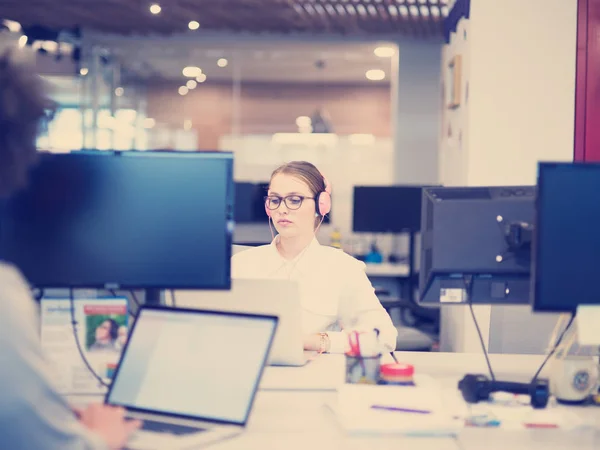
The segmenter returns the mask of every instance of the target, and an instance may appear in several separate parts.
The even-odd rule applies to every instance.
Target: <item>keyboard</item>
[[[178,435],[185,435],[203,432],[203,431],[207,431],[206,429],[193,427],[188,426],[162,422],[149,420],[143,420],[142,427],[141,425],[140,430],[158,433],[168,433]]]

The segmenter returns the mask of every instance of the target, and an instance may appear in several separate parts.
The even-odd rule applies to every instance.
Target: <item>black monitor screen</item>
[[[534,237],[533,282],[533,309],[537,311],[560,312],[574,312],[579,304],[588,305],[593,304],[600,305],[600,291],[598,261],[600,253],[600,202],[598,198],[600,191],[600,164],[542,163],[539,167],[536,230]]]
[[[268,217],[265,211],[264,198],[267,194],[268,187],[268,183],[235,182],[235,211],[234,216],[235,222],[240,224],[257,223],[268,224]]]
[[[123,152],[81,152],[68,154],[42,154],[38,163],[31,173],[29,185],[2,205],[0,216],[0,258],[16,265],[35,288],[60,287],[175,289],[228,289],[230,285],[230,267],[233,197],[233,161],[231,153]]]
[[[421,218],[421,206],[423,186],[356,186],[354,190],[353,211],[353,232],[385,233],[389,232],[396,233],[408,231],[419,231]]]

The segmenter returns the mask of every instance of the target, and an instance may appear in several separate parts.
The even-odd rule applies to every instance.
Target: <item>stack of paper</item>
[[[430,377],[422,376],[414,378],[416,386],[393,386],[346,384],[338,388],[337,401],[328,405],[334,412],[339,423],[346,431],[356,433],[392,433],[416,436],[443,436],[456,435],[462,427],[462,423],[453,418],[450,412],[443,405],[440,386]]]

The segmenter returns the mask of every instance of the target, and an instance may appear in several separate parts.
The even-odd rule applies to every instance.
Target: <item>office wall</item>
[[[198,144],[200,149],[215,149],[219,145],[219,137],[232,134],[234,115],[240,119],[236,130],[240,135],[253,134],[266,134],[297,131],[296,118],[302,115],[309,116],[321,105],[328,113],[336,133],[344,135],[356,133],[369,133],[379,137],[389,137],[391,133],[390,112],[390,89],[388,84],[331,85],[323,89],[322,85],[242,83],[240,102],[234,102],[232,85],[213,84],[209,82],[200,85],[184,97],[177,94],[177,85],[155,85],[149,87],[147,95],[147,114],[158,122],[181,128],[185,120],[191,120],[192,126],[198,133]]]
[[[443,135],[440,142],[440,180],[447,185],[514,185],[535,183],[538,160],[568,161],[573,159],[576,33],[577,25],[577,0],[508,0],[501,2],[485,0],[471,0],[470,20],[462,19],[449,45],[444,48],[442,65],[446,95],[450,78],[448,64],[453,56],[460,55],[462,60],[460,105],[454,109],[444,108],[442,123]],[[532,315],[527,307],[506,308],[477,306],[477,315],[486,341],[491,351],[514,352],[531,352],[542,351],[555,320],[554,316]],[[478,351],[479,345],[467,307],[443,308],[442,315],[442,349],[450,351]],[[536,342],[524,350],[522,342]],[[512,339],[504,339],[510,334]]]

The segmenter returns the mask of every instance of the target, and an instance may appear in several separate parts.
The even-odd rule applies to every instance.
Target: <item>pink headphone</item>
[[[331,186],[328,181],[326,177],[321,173],[324,181],[325,186],[325,190],[319,193],[315,199],[317,207],[318,214],[323,217],[331,211]],[[268,209],[265,201],[265,210],[268,217],[271,217],[271,210]]]

